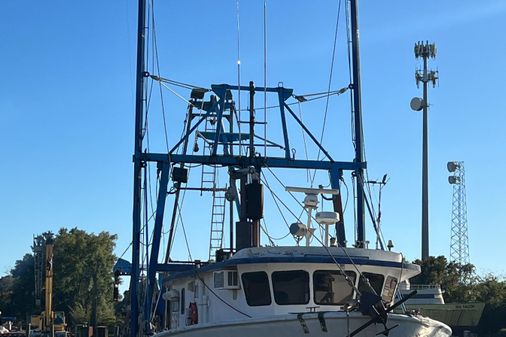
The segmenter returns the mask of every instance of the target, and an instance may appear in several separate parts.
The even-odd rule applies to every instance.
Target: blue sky
[[[33,234],[75,226],[91,232],[109,231],[118,235],[116,255],[121,255],[131,240],[132,169],[134,100],[136,1],[39,2],[6,0],[0,15],[0,27],[4,33],[2,40],[0,95],[0,154],[3,159],[0,168],[0,227],[2,231],[0,274],[7,273],[24,253],[29,252]],[[430,91],[430,255],[449,255],[451,198],[452,190],[447,181],[446,162],[451,160],[465,161],[471,262],[483,273],[506,274],[504,239],[506,235],[502,212],[506,199],[503,169],[506,165],[505,101],[506,3],[499,1],[363,1],[360,7],[364,128],[370,179],[379,179],[387,172],[391,180],[383,191],[382,218],[385,238],[393,240],[396,249],[412,260],[420,255],[421,114],[409,110],[409,99],[422,93],[414,83],[414,71],[421,65],[412,55],[415,41],[428,40],[437,43],[439,53],[430,66],[440,71],[440,85]],[[166,1],[156,3],[157,33],[162,76],[207,87],[214,83],[236,83],[237,38],[236,1]],[[338,1],[267,1],[268,35],[268,85],[275,86],[280,82],[299,93],[324,92],[327,87]],[[259,85],[263,83],[262,1],[244,1],[240,2],[241,59],[243,84],[252,79]],[[324,142],[338,160],[352,160],[348,96],[331,99]],[[188,194],[185,222],[194,257],[206,258],[208,234],[207,199]],[[179,137],[186,104],[164,89],[170,141]],[[338,89],[348,84],[344,22],[341,16],[332,89]],[[151,112],[152,151],[161,151],[165,148],[159,103],[154,103]],[[324,101],[302,106],[303,117],[315,134],[320,134]],[[267,195],[266,218],[272,236],[285,236],[286,229]],[[281,174],[287,184],[304,184],[305,173]],[[297,154],[304,156],[299,130],[293,129]],[[175,257],[187,258],[185,245],[175,246]],[[352,238],[352,216],[347,212],[348,238]],[[299,206],[285,196],[288,203],[300,212]],[[184,98],[190,95],[186,90],[176,89]],[[279,135],[274,132],[267,134],[275,140]],[[196,203],[202,212],[193,212]],[[368,240],[375,241],[369,229]]]

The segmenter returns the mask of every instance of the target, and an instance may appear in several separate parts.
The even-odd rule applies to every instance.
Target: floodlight
[[[451,161],[447,163],[447,168],[449,172],[455,172],[460,166],[458,162],[454,161]]]
[[[448,179],[449,183],[452,184],[460,184],[461,182],[461,178],[457,176],[449,176]]]

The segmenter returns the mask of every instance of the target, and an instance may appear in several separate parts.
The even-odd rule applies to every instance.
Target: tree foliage
[[[501,329],[506,327],[506,281],[492,275],[487,275],[483,277],[476,276],[475,267],[471,264],[462,265],[454,262],[448,262],[444,256],[435,257],[431,256],[423,261],[417,260],[413,262],[421,266],[421,273],[409,281],[414,284],[440,284],[444,292],[445,303],[485,302],[485,308],[478,327],[479,332],[489,334],[497,333]]]
[[[103,324],[110,324],[114,322],[114,302],[112,296],[112,288],[113,276],[112,271],[115,260],[113,252],[116,236],[103,231],[97,235],[87,233],[76,228],[69,230],[62,228],[55,239],[54,256],[54,284],[55,308],[67,311],[76,323],[87,322]]]
[[[443,256],[435,257],[431,256],[424,260],[415,260],[414,263],[421,265],[421,273],[409,281],[414,284],[439,284],[445,290],[444,297],[445,301],[450,302],[459,302],[474,301],[473,293],[468,291],[470,287],[477,282],[474,265],[470,264],[462,265],[454,262],[450,262]]]
[[[7,276],[0,277],[0,309],[5,308],[9,308],[12,295],[12,289],[14,282],[14,278],[10,275],[5,275]],[[2,313],[6,316],[10,316],[12,314],[8,312],[6,312]]]
[[[10,275],[3,277],[0,288],[2,293],[2,312],[7,316],[15,316],[20,319],[24,319],[28,317],[33,313],[34,293],[34,260],[32,254],[26,254],[22,259],[15,262],[15,267],[11,270]]]
[[[53,310],[65,312],[71,323],[85,323],[109,325],[115,322],[114,305],[112,292],[113,276],[112,270],[116,259],[113,253],[116,237],[107,232],[102,232],[98,234],[90,234],[76,228],[70,229],[62,228],[55,237],[54,246],[53,268],[54,273],[53,286]],[[11,270],[11,274],[0,279],[0,303],[2,311],[17,317],[22,320],[35,313],[34,280],[34,260],[32,254],[26,254],[22,260],[16,261],[15,267]]]

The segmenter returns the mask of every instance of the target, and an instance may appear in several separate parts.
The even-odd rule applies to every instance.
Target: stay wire
[[[262,171],[261,173],[264,179],[262,179],[265,185],[271,193],[271,195],[276,206],[288,229],[289,231],[290,227],[290,226],[283,213],[280,206],[279,205],[277,200],[275,199],[279,197],[277,197],[267,181],[267,180],[264,173]],[[300,217],[295,216],[292,212],[292,214],[298,221]]]
[[[267,108],[266,110],[267,104],[267,0],[264,0],[263,13],[263,34],[264,66],[264,110],[263,108],[264,114],[264,123],[263,127],[264,135],[264,157],[266,157],[267,147]]]
[[[239,135],[239,154],[241,157],[243,152],[242,147],[241,124],[240,121],[242,120],[241,107],[241,67],[240,46],[240,0],[236,0],[236,12],[237,34],[237,82],[238,90],[237,88],[238,104],[238,110],[239,116],[237,119]]]
[[[199,108],[193,104],[176,92],[167,85],[172,85],[178,87],[186,89],[199,89],[208,92],[212,91],[211,89],[205,88],[198,86],[186,84],[183,85],[182,82],[175,81],[154,75],[150,75],[150,78],[156,81],[163,83],[163,87],[164,87],[189,104],[193,105],[195,107]],[[305,103],[314,101],[326,98],[333,95],[339,96],[348,91],[349,89],[349,85],[338,90],[334,90],[329,92],[323,92],[313,93],[298,95],[292,95],[296,99],[302,97],[306,98],[302,101],[293,102],[286,105],[292,106],[301,103]],[[235,110],[239,113],[239,119],[241,119],[241,112],[245,111],[249,111],[249,109],[240,109],[240,95],[238,98],[238,109]],[[281,107],[278,105],[268,106],[261,107],[258,109],[264,109],[268,110]]]
[[[291,210],[274,191],[270,188],[266,182],[266,179],[262,180],[265,184],[266,184],[267,188],[271,191],[272,195],[276,197],[281,204],[292,214],[297,221],[300,221],[300,215],[298,218]],[[300,203],[298,199],[294,196],[292,192],[288,191],[287,191],[302,209],[302,214],[304,213],[309,214],[307,210]],[[270,168],[266,166],[266,167],[281,185],[286,189],[286,187]],[[321,229],[323,226],[319,224],[314,216],[311,217]],[[265,174],[264,177],[265,179]]]
[[[151,11],[152,29],[152,34],[154,53],[153,57],[155,58],[155,62],[154,66],[157,74],[160,75],[160,65],[158,49],[157,42],[156,28],[156,24],[154,10],[154,1],[152,1]],[[167,126],[165,107],[163,96],[163,92],[161,82],[159,82],[160,101],[162,113],[165,141],[166,145],[167,153],[169,152],[169,146]]]
[[[371,287],[369,282],[367,278],[363,276],[362,272],[360,270],[353,260],[353,258],[348,254],[347,250],[343,247],[339,246],[345,254],[358,273],[361,278],[365,280],[374,293],[376,293],[374,289]],[[328,248],[328,247],[324,245],[322,241],[319,240],[317,236],[313,236],[324,248],[343,274],[345,275],[340,265],[335,258]],[[297,217],[286,204],[266,185],[273,194],[294,217]],[[281,185],[286,188],[280,180],[272,171],[268,166],[267,168]],[[350,284],[357,292],[358,295],[362,294],[354,284]],[[295,198],[290,192],[288,193]],[[321,228],[322,226],[316,222]],[[301,204],[301,207],[305,209]],[[315,221],[317,220],[313,218]]]
[[[201,87],[201,86],[194,85],[178,81],[173,80],[156,75],[150,74],[149,76],[154,80],[160,82],[169,84],[186,89],[192,90],[195,89],[201,90],[205,92],[208,92],[212,90],[210,89]]]
[[[336,51],[337,39],[339,30],[339,26],[341,9],[341,5],[342,1],[339,0],[338,4],[336,20],[335,32],[334,36],[331,63],[328,83],[327,92],[328,93],[326,101],[323,121],[321,134],[320,137],[320,144],[322,144],[325,131],[329,105],[329,101],[332,82],[333,76],[335,57]],[[313,187],[316,174],[316,170],[315,169],[310,183],[312,188]],[[317,162],[320,158],[321,150],[319,147],[317,157]]]
[[[351,15],[349,5],[349,0],[345,0],[346,24],[347,46],[348,75],[349,73],[349,82],[351,85],[353,81],[352,74],[352,58],[351,60],[352,52],[352,47],[351,26],[350,17]],[[352,144],[355,150],[355,148],[354,124],[354,120],[353,116],[354,114],[353,95],[353,91],[351,91],[349,96],[350,100],[350,109],[351,113],[350,116],[350,121],[352,133]]]
[[[302,139],[303,137],[304,151],[306,160],[308,160],[308,152],[306,138],[306,134],[302,127],[301,126]],[[298,103],[298,107],[299,117],[301,121],[302,122],[303,122],[302,111],[301,106],[299,101]],[[309,183],[310,179],[311,172],[310,174],[310,169],[307,169],[306,172],[306,178]]]

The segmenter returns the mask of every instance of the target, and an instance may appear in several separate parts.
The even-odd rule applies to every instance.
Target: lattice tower
[[[449,176],[449,181],[453,186],[452,214],[451,219],[452,223],[451,228],[450,261],[465,264],[469,263],[468,225],[467,220],[466,192],[465,187],[465,173],[464,162],[460,161],[448,162],[448,170],[454,174]]]

